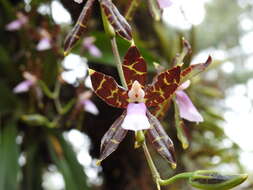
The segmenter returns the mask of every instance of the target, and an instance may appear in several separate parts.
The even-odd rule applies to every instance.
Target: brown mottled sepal
[[[159,120],[148,111],[147,112],[147,116],[151,125],[152,125],[150,129],[147,130],[147,136],[149,140],[158,153],[168,161],[171,165],[173,169],[176,167],[176,163],[174,146],[172,141],[167,134],[160,123]]]
[[[184,81],[188,80],[202,72],[211,64],[212,60],[211,56],[209,56],[207,60],[206,61],[206,62],[193,65],[190,66],[185,69],[181,72],[181,83],[186,82]]]
[[[100,3],[105,15],[112,26],[117,34],[123,38],[129,41],[133,40],[132,39],[132,34],[131,32],[132,30],[130,26],[123,16],[120,13],[115,5],[109,0],[100,0]]]
[[[93,4],[95,0],[87,0],[87,1],[77,21],[75,25],[71,31],[67,36],[64,43],[64,52],[65,56],[76,43],[80,38],[83,33],[87,30],[87,23],[91,13],[92,7]]]
[[[96,94],[97,95],[108,104],[114,107],[122,108],[126,108],[128,104],[128,99],[127,90],[119,86],[116,81],[112,77],[96,71],[89,69],[89,73],[94,91]]]
[[[124,130],[121,126],[122,123],[126,115],[126,111],[124,111],[122,115],[116,120],[105,134],[102,139],[101,141],[100,154],[99,160],[97,161],[97,165],[98,165],[107,157],[118,148],[118,146],[122,140],[123,140],[127,133],[127,130]]]
[[[128,50],[124,58],[123,65],[122,64],[123,68],[124,76],[129,90],[131,87],[134,81],[137,80],[144,88],[144,86],[146,82],[146,78],[147,72],[146,63],[144,59],[141,55],[139,51],[135,45],[132,45]]]
[[[171,97],[171,96],[176,90],[179,85],[180,79],[181,67],[179,66],[177,66],[163,72],[162,72],[157,76],[152,84],[147,86],[146,91],[145,100],[146,98],[146,105],[149,106],[156,106],[161,103],[162,103],[166,100]]]

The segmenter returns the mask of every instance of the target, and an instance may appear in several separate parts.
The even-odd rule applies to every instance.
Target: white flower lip
[[[121,126],[123,129],[135,131],[148,129],[150,128],[150,124],[146,115],[146,111],[147,109],[145,104],[143,103],[129,103],[127,109],[127,114]]]

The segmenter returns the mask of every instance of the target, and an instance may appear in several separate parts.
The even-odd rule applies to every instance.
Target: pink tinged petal
[[[92,56],[96,57],[100,57],[102,56],[102,52],[94,45],[95,39],[94,37],[86,37],[85,39],[84,37],[83,44],[84,48],[86,48]]]
[[[102,52],[94,45],[91,45],[88,50],[91,55],[95,57],[101,57],[102,56]]]
[[[188,80],[186,81],[180,85],[177,89],[177,90],[181,91],[179,90],[184,90],[188,88],[189,87],[191,83],[190,80]]]
[[[23,81],[16,86],[13,90],[14,93],[20,93],[27,92],[33,84],[33,82],[29,80],[24,80],[26,81]]]
[[[99,113],[99,111],[95,104],[90,100],[86,99],[88,100],[84,100],[82,103],[84,107],[84,110],[94,115],[98,115]]]
[[[21,13],[22,14],[18,14],[18,19],[15,20],[11,22],[5,26],[5,29],[9,31],[15,31],[21,29],[23,25],[24,25],[28,22],[28,18]]]
[[[172,4],[171,0],[157,0],[159,7],[162,9],[166,8],[172,5]]]
[[[39,51],[42,51],[50,49],[52,47],[51,44],[50,39],[46,37],[44,38],[42,38],[37,45],[36,49]]]
[[[146,115],[146,113],[147,109],[145,104],[143,103],[129,103],[127,107],[127,114],[121,126],[123,129],[135,131],[141,130],[148,129],[150,128],[150,124]]]
[[[9,31],[15,31],[21,29],[23,25],[22,21],[18,19],[15,20],[11,22],[5,26],[5,29]]]
[[[178,104],[180,117],[192,122],[202,122],[204,121],[203,118],[196,108],[193,104],[189,97],[188,96],[184,91],[176,91],[176,103]]]

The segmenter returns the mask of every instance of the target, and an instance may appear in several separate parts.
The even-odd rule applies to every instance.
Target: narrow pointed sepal
[[[202,63],[191,65],[185,69],[181,72],[181,83],[182,83],[188,80],[202,72],[211,64],[212,60],[211,56],[209,56],[207,60],[203,63]]]
[[[77,21],[75,25],[71,31],[67,36],[64,43],[64,55],[67,55],[72,47],[73,47],[80,38],[83,33],[87,30],[87,23],[91,13],[92,7],[93,4],[95,0],[87,0],[87,1]]]
[[[171,98],[168,98],[168,99],[163,102],[164,103],[159,104],[151,110],[151,112],[154,116],[160,120],[164,120],[163,119],[166,115],[167,112],[170,107],[172,100],[171,102]]]
[[[147,106],[157,106],[157,105],[162,103],[166,100],[171,97],[178,87],[179,85],[180,79],[181,67],[179,66],[177,66],[169,70],[162,72],[157,76],[152,84],[147,86],[146,91],[145,99],[147,100],[146,103]]]
[[[108,131],[106,132],[101,141],[100,153],[100,157],[98,161],[97,160],[97,165],[98,165],[107,157],[113,152],[117,149],[121,141],[123,140],[127,133],[127,130],[124,130],[121,126],[122,123],[126,115],[126,110],[112,125]]]
[[[177,105],[177,104],[174,103],[175,113],[175,125],[177,132],[177,136],[180,141],[182,145],[183,149],[187,149],[189,146],[189,142],[185,132],[184,125],[184,123],[179,114],[179,109]]]
[[[129,41],[133,40],[132,39],[132,34],[131,32],[132,30],[130,26],[123,16],[120,13],[115,5],[109,0],[100,0],[100,3],[103,10],[109,22],[114,29],[116,33],[117,34],[123,38]]]
[[[135,45],[132,45],[128,50],[124,58],[123,65],[122,64],[125,79],[129,90],[131,87],[134,81],[137,80],[144,88],[144,86],[146,82],[147,72],[146,63],[144,59],[141,55],[139,51]]]
[[[147,112],[147,117],[149,118],[149,122],[152,124],[151,128],[147,130],[147,136],[149,141],[160,155],[166,159],[171,165],[173,169],[176,167],[176,163],[174,146],[172,141],[167,134],[160,123],[159,120],[148,111]]]
[[[96,94],[98,96],[108,104],[114,107],[122,108],[126,108],[128,104],[128,98],[127,91],[123,88],[118,85],[116,81],[112,77],[96,71],[89,69],[89,73],[94,91]]]

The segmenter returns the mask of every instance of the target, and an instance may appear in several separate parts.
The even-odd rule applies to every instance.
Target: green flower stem
[[[148,150],[145,140],[144,140],[142,144],[142,145],[144,152],[146,158],[150,169],[154,180],[157,185],[157,189],[160,190],[160,182],[158,181],[161,181],[160,175],[157,169],[156,168],[156,167]]]
[[[101,11],[103,23],[104,28],[105,32],[110,38],[111,43],[112,47],[112,49],[114,57],[117,67],[118,72],[120,77],[121,82],[123,87],[127,89],[127,85],[125,80],[123,72],[122,65],[119,52],[118,49],[115,36],[115,32],[113,28],[106,17],[102,7],[101,6]]]
[[[171,184],[177,181],[178,180],[183,179],[187,179],[193,175],[193,172],[183,172],[185,173],[181,173],[174,176],[170,178],[165,180],[160,179],[159,178],[158,183],[163,186]]]
[[[54,103],[57,111],[60,115],[62,112],[62,108],[59,98],[60,91],[61,85],[59,81],[57,80],[56,84],[55,85],[54,94],[53,92],[54,96]]]
[[[45,83],[43,82],[45,81],[39,80],[38,82],[38,86],[39,85],[46,96],[51,99],[54,99],[54,93],[52,93]]]
[[[116,41],[116,38],[114,37],[112,37],[111,40],[112,49],[114,56],[115,61],[117,66],[118,73],[120,77],[121,82],[123,87],[127,89],[127,86],[123,71],[122,66],[122,65],[118,49]]]

